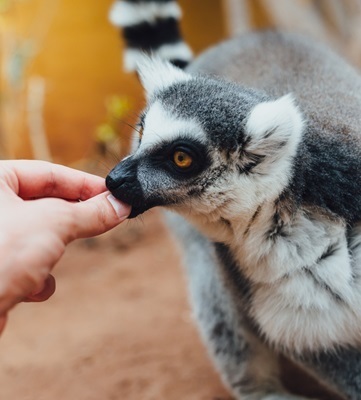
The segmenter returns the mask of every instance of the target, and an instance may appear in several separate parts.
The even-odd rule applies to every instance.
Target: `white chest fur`
[[[267,340],[279,347],[298,352],[331,348],[337,345],[345,345],[361,343],[361,226],[354,227],[348,242],[346,238],[346,230],[343,225],[325,218],[301,212],[276,235],[269,234],[272,222],[266,209],[262,210],[247,232],[239,230],[232,244],[233,251],[244,273],[252,283],[252,300],[250,306],[250,311]]]

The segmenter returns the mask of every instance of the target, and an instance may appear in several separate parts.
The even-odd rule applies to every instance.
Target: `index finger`
[[[64,166],[43,161],[23,160],[15,160],[13,161],[0,161],[0,177],[5,173],[6,181],[17,195],[24,199],[44,197],[55,197],[70,200],[86,200],[106,190],[104,179],[100,177]]]

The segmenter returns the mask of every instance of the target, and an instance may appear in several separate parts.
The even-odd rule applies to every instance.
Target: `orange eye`
[[[180,168],[187,168],[191,166],[193,161],[191,157],[186,153],[182,151],[176,151],[173,156],[173,160],[176,165]]]

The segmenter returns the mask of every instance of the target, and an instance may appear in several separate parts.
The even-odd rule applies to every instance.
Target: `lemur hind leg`
[[[242,312],[232,300],[231,294],[217,264],[217,257],[213,245],[197,232],[181,218],[169,213],[167,217],[171,227],[183,244],[183,252],[185,256],[185,263],[188,275],[190,295],[194,314],[204,342],[225,384],[237,400],[300,400],[304,398],[289,394],[283,387],[279,378],[279,363],[278,356],[265,345],[254,334]]]

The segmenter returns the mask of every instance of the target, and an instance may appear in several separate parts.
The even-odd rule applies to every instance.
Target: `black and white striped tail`
[[[122,28],[122,32],[127,46],[124,55],[124,68],[128,71],[135,71],[138,63],[142,58],[145,53],[151,54],[168,61],[181,68],[185,68],[192,58],[192,53],[188,45],[183,41],[180,33],[179,22],[181,15],[181,9],[175,0],[116,0],[110,11],[109,18],[114,25]]]

